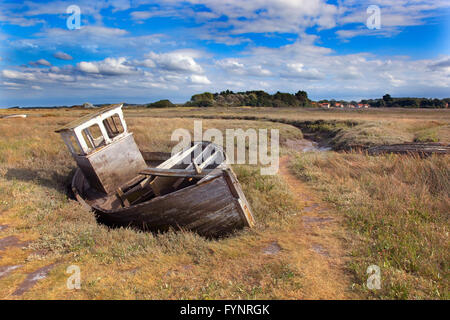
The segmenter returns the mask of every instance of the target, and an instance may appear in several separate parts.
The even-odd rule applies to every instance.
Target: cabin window
[[[103,120],[103,123],[106,129],[108,135],[110,139],[112,139],[118,135],[124,132],[124,130],[120,117],[116,114],[112,116]]]
[[[102,145],[104,141],[104,137],[103,136],[100,128],[99,125],[95,124],[83,130],[82,129],[82,134],[89,147],[92,149],[94,149]]]
[[[94,149],[95,147],[93,143],[93,139],[90,139],[89,136],[88,131],[89,130],[85,129],[81,131],[82,138],[85,142],[88,148],[90,149]],[[88,152],[86,149],[85,152]]]

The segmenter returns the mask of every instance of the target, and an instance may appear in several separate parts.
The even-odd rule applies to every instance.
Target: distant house
[[[339,102],[335,103],[335,106],[339,108],[343,108],[345,106],[341,103],[337,103]]]
[[[319,105],[323,108],[330,108],[330,103],[322,103]]]
[[[95,106],[88,102],[87,102],[83,104],[83,108],[90,109],[96,108]]]

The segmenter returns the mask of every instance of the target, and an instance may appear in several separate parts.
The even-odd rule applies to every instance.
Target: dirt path
[[[345,231],[342,226],[342,218],[325,204],[303,183],[296,178],[289,170],[290,157],[286,156],[280,159],[280,174],[289,186],[299,206],[303,208],[299,223],[295,228],[297,229],[293,236],[297,237],[294,241],[301,249],[291,251],[297,264],[303,275],[303,290],[305,299],[347,299],[356,298],[351,291],[351,276],[345,272],[345,264],[348,257],[344,247]]]

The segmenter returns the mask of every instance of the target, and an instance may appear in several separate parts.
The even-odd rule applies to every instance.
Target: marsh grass
[[[339,211],[346,216],[348,229],[353,233],[352,248],[352,260],[349,266],[356,276],[355,288],[368,297],[399,299],[449,298],[449,256],[450,248],[448,239],[450,202],[450,172],[448,156],[423,158],[389,155],[376,157],[366,156],[362,154],[344,153],[333,153],[299,155],[292,164],[293,171],[302,179],[321,191],[326,199],[334,204]],[[365,284],[367,267],[374,264],[381,268],[382,278],[382,289],[378,291],[369,291]]]
[[[305,292],[304,285],[310,283],[309,275],[299,272],[302,262],[294,259],[303,250],[309,250],[297,244],[296,216],[300,211],[284,181],[278,176],[260,176],[258,167],[245,165],[233,166],[258,223],[255,229],[238,231],[231,237],[210,241],[190,232],[146,233],[126,228],[110,229],[96,222],[94,215],[71,198],[67,189],[75,164],[59,136],[52,131],[88,111],[82,110],[28,110],[29,118],[0,120],[0,224],[10,225],[0,236],[16,235],[23,241],[31,241],[26,250],[15,248],[2,252],[1,265],[21,265],[25,266],[0,280],[0,298],[14,298],[10,295],[30,271],[52,263],[57,263],[46,280],[40,282],[21,298],[98,299],[212,299],[216,298],[285,299],[316,296],[314,291]],[[315,187],[347,217],[347,226],[352,235],[352,261],[349,266],[355,276],[354,290],[362,297],[389,298],[448,298],[448,180],[448,158],[367,157],[361,154],[326,153],[302,155],[294,162],[297,175]],[[204,119],[204,128],[279,128],[282,143],[288,139],[301,139],[302,133],[291,125],[267,121],[273,119],[292,121],[326,120],[321,130],[333,132],[335,139],[355,143],[421,139],[429,129],[442,142],[449,141],[448,113],[444,111],[412,111],[326,112],[315,110],[226,108],[216,109],[175,108],[170,110],[130,109],[125,111],[125,116],[139,146],[148,151],[170,151],[175,142],[170,141],[171,132],[177,128],[193,129],[193,117],[212,116],[253,117],[253,122],[237,119],[220,120]],[[382,269],[382,290],[374,293],[365,289],[366,269],[369,264],[378,264]],[[66,267],[73,264],[79,265],[82,273],[82,290],[72,291],[66,289]],[[263,249],[275,240],[284,248],[294,248],[272,256],[263,254]],[[13,113],[12,109],[1,113]],[[356,122],[360,125],[345,125]]]
[[[196,108],[144,109],[137,109],[129,110],[129,117],[136,117],[145,116],[150,114],[154,117],[178,117],[182,116],[205,118],[229,119],[231,123],[243,120],[269,121],[289,124],[305,130],[320,134],[324,138],[328,138],[328,142],[337,150],[348,150],[354,148],[367,147],[385,144],[391,144],[409,142],[440,142],[446,144],[450,144],[450,110],[402,109],[390,109],[342,110],[328,110],[296,108],[235,108]]]
[[[75,164],[59,136],[52,131],[71,119],[65,112],[57,116],[33,117],[0,123],[0,224],[4,223],[10,226],[2,235],[17,235],[22,240],[30,241],[26,250],[11,249],[2,254],[1,265],[24,265],[10,276],[0,279],[0,298],[12,298],[11,294],[27,274],[39,267],[53,263],[57,265],[46,280],[38,283],[34,288],[25,294],[22,298],[88,298],[163,299],[254,298],[290,298],[299,296],[301,277],[290,256],[281,254],[276,257],[270,257],[263,254],[262,249],[271,238],[287,229],[298,210],[282,180],[277,176],[261,176],[258,167],[243,165],[234,167],[258,222],[257,227],[251,230],[241,230],[226,238],[214,240],[208,240],[188,231],[171,231],[161,234],[153,234],[127,228],[111,229],[97,223],[92,212],[85,211],[78,202],[71,199],[67,189]],[[170,140],[171,132],[177,128],[193,129],[193,119],[174,119],[132,118],[128,123],[140,147],[152,151],[169,151],[173,144]],[[283,137],[301,138],[301,132],[287,125],[258,122],[238,122],[231,124],[227,120],[204,121],[204,128],[279,128]],[[67,290],[65,283],[68,276],[64,270],[72,263],[81,267],[83,288],[78,291]]]

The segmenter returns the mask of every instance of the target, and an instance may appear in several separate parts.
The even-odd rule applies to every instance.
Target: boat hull
[[[254,226],[254,220],[248,204],[234,173],[228,166],[221,170],[211,178],[190,186],[162,196],[156,197],[148,201],[128,207],[123,207],[116,209],[107,209],[98,202],[93,195],[88,194],[88,185],[81,171],[77,169],[72,182],[72,188],[77,199],[89,209],[93,209],[97,216],[99,221],[108,225],[119,227],[135,227],[146,231],[163,232],[171,229],[182,230],[190,230],[206,237],[219,237],[227,235],[235,230]]]

